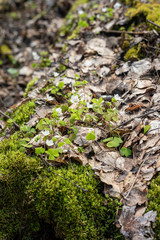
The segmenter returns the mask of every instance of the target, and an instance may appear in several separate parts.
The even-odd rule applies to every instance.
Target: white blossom
[[[54,77],[56,77],[60,74],[58,72],[54,72]]]
[[[106,12],[107,10],[107,8],[105,6],[103,9],[102,7],[102,12]]]
[[[33,51],[32,54],[34,60],[39,60],[40,58],[40,56],[36,53],[38,52]]]
[[[80,15],[84,13],[84,11],[80,9],[78,12],[79,14]]]
[[[123,99],[117,94],[115,94],[114,97],[116,101],[119,101]]]
[[[47,139],[46,142],[47,147],[48,146],[52,146],[54,144],[52,139],[50,140]]]
[[[46,97],[48,101],[53,101],[51,100],[55,99],[48,94],[46,94]]]
[[[61,108],[57,108],[55,109],[58,114],[58,115],[62,115],[62,109]]]
[[[64,148],[63,153],[67,153],[68,151],[69,150],[65,149]]]
[[[78,95],[72,95],[71,98],[71,100],[69,100],[73,103],[78,103],[79,101]]]
[[[114,5],[114,9],[117,10],[121,7],[121,4],[118,2],[117,1]]]
[[[45,136],[49,135],[50,134],[49,130],[45,130],[45,128],[41,133]]]
[[[87,106],[88,108],[92,108],[93,106],[93,104],[91,104],[88,102],[87,101]]]

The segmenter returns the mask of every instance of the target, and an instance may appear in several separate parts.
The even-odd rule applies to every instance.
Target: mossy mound
[[[158,25],[160,25],[160,4],[158,3],[141,3],[139,0],[133,7],[128,9],[126,15],[127,16],[131,19],[141,17],[139,16],[143,16],[146,20],[149,20]],[[146,24],[149,25],[149,29],[153,29],[157,28],[152,24],[148,23]],[[159,30],[158,27],[157,30]]]
[[[50,167],[50,173],[39,159],[29,157],[22,153],[18,149],[18,143],[14,140],[6,140],[0,143],[0,147],[2,150],[0,154],[0,238],[7,239],[56,239],[56,236],[62,239],[70,240],[89,239],[124,239],[115,225],[115,219],[117,210],[121,204],[117,199],[114,200],[108,197],[104,198],[100,192],[102,192],[102,187],[88,165],[85,169],[81,164],[75,163],[71,165],[64,165],[60,167]],[[84,191],[73,184],[74,183],[89,191]],[[45,236],[46,227],[51,234]]]
[[[154,210],[152,211],[157,211],[156,224],[156,226],[154,230],[155,232],[155,239],[160,239],[160,173],[151,183],[151,185],[147,196],[148,198],[148,202],[149,200],[147,211]]]

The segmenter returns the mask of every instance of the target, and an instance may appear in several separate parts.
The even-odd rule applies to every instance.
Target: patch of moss
[[[31,101],[30,101],[15,109],[13,114],[11,115],[11,119],[15,122],[20,125],[25,123],[26,122],[30,119],[31,115],[33,115],[35,108],[35,101],[33,100]],[[7,122],[9,127],[13,124],[11,123],[10,122],[10,118]]]
[[[138,16],[143,15],[147,21],[148,19],[156,24],[160,25],[160,4],[158,3],[144,3],[138,2],[133,8],[129,8],[127,11],[126,16],[127,16],[131,19],[135,18],[136,17],[140,17]],[[149,29],[155,29],[155,26],[152,24],[146,23],[149,24]],[[159,30],[158,28],[157,30]]]
[[[62,64],[61,64],[58,69],[57,71],[60,72],[64,72],[66,70],[66,66]]]
[[[60,28],[59,35],[62,36],[62,37],[67,35],[69,34],[73,35],[71,34],[71,30],[73,26],[73,25],[75,22],[75,18],[77,18],[77,16],[74,16],[74,12],[77,8],[79,6],[84,4],[88,2],[88,0],[79,0],[75,1],[75,2],[67,15],[65,19],[62,27]],[[86,14],[86,13],[82,14],[78,17],[81,19],[83,19],[87,17]],[[78,30],[75,31],[78,32]]]
[[[69,40],[77,38],[82,28],[84,28],[88,27],[88,25],[87,21],[85,21],[79,20],[77,27],[76,27],[72,33],[72,34],[66,39]]]
[[[156,224],[154,231],[155,231],[155,239],[160,239],[160,174],[158,174],[158,176],[153,180],[152,180],[149,191],[148,192],[148,196],[147,194],[148,200],[148,206],[147,211],[154,210],[152,211],[157,211]]]
[[[30,158],[23,154],[18,151],[9,151],[9,152],[0,154],[0,215],[0,239],[23,239],[30,240],[34,234],[39,228],[40,225],[38,221],[34,206],[32,203],[32,199],[28,199],[25,194],[27,186],[32,179],[36,176],[39,170],[39,165],[37,160]]]
[[[94,176],[89,166],[85,168],[80,164],[74,163],[71,165],[64,165],[60,167],[50,167],[51,173],[43,166],[39,160],[27,156],[14,148],[12,140],[0,143],[5,146],[0,155],[0,238],[7,239],[15,239],[30,240],[43,239],[47,240],[56,238],[43,238],[45,231],[45,226],[49,226],[48,231],[54,233],[56,230],[56,236],[66,240],[77,239],[100,240],[113,238],[114,239],[124,239],[114,224],[117,209],[121,206],[119,200],[108,197],[104,198],[99,192],[102,186],[97,185],[99,181]],[[74,182],[89,191],[85,192],[68,181]],[[104,199],[106,203],[104,206]],[[64,178],[60,177],[61,174]],[[66,177],[69,181],[65,180]]]
[[[88,3],[88,0],[79,0],[75,1],[75,2],[72,7],[70,11],[72,13],[76,10],[79,5],[84,5],[82,4]]]
[[[128,48],[130,44],[129,41],[125,40],[124,41],[122,47],[123,50]]]
[[[36,78],[32,79],[27,85],[27,86],[25,90],[24,97],[26,98],[28,94],[28,93],[31,89],[34,84],[38,79]]]
[[[144,48],[143,43],[138,43],[140,44],[136,45],[128,50],[125,55],[124,58],[125,62],[126,61],[133,59],[139,60],[143,58],[145,58],[145,52],[143,48]]]

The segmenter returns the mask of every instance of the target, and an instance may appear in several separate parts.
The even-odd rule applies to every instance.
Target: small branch
[[[105,30],[101,31],[105,33],[109,33],[122,34],[124,32],[125,33],[133,35],[143,35],[147,33],[148,33],[148,31],[140,32],[135,32],[127,31],[113,30],[109,30],[103,31]]]
[[[160,25],[157,24],[147,19],[148,22],[159,28],[160,28]]]
[[[15,122],[7,115],[0,110],[0,114],[7,118],[7,119],[11,119],[13,123],[15,126],[16,127],[19,129],[20,129],[20,126]]]
[[[133,188],[137,179],[141,169],[145,162],[148,158],[150,154],[151,153],[148,153],[142,162],[139,168],[134,180],[127,194],[125,194],[127,195],[123,197],[127,200],[128,196],[130,195],[131,191]]]
[[[158,109],[152,110],[151,111],[138,116],[136,118],[140,118],[150,115],[152,113],[157,112],[155,111],[160,111],[160,108],[156,108]],[[119,128],[120,127],[125,125],[129,123],[135,119],[135,117],[133,118],[132,118],[124,122],[117,126],[113,129],[111,130],[113,131]],[[108,134],[110,131],[107,132],[107,133]]]

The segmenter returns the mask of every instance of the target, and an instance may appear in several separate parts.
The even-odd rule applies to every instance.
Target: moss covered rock
[[[106,195],[106,199],[102,194],[102,186],[98,185],[99,182],[88,165],[85,169],[81,164],[75,163],[71,165],[64,165],[60,167],[51,167],[49,172],[39,159],[29,157],[18,150],[19,145],[16,140],[11,139],[1,142],[0,146],[2,150],[0,154],[0,237],[4,239],[54,239],[52,234],[52,238],[48,236],[41,238],[48,227],[48,231],[60,238],[69,240],[74,239],[123,239],[115,225],[116,212],[121,204],[117,199],[113,200]],[[74,185],[73,183],[77,184],[88,191],[84,191],[80,188]]]
[[[147,211],[154,210],[152,211],[157,211],[157,215],[155,229],[154,229],[156,236],[155,236],[156,238],[154,239],[160,239],[160,174],[158,174],[158,175],[151,183],[151,184],[147,197],[148,195],[148,206]]]

